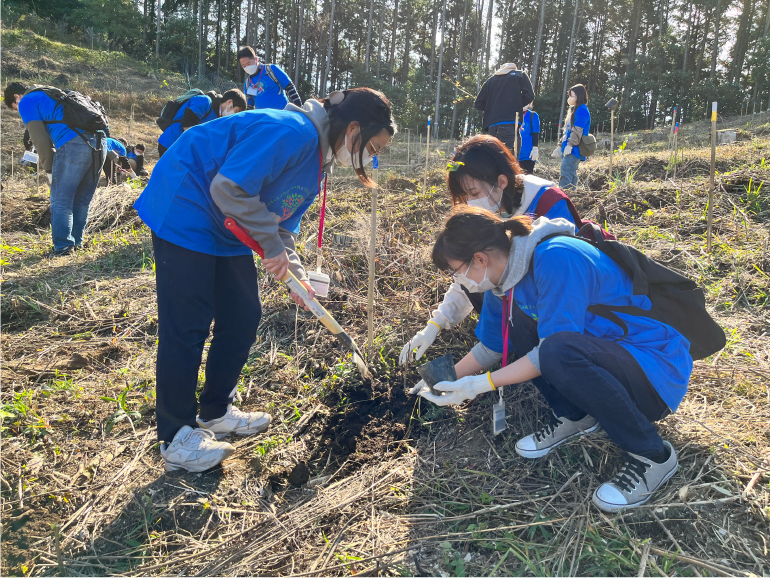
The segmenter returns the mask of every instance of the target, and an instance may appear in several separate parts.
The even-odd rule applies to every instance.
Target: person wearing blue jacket
[[[162,157],[169,148],[187,129],[220,117],[225,117],[246,110],[246,100],[242,92],[237,89],[229,89],[221,97],[213,93],[194,96],[180,106],[171,124],[161,135],[158,139],[158,146],[159,156]]]
[[[534,217],[563,218],[573,223],[576,229],[583,223],[570,198],[557,188],[554,182],[531,175],[524,175],[507,146],[497,138],[489,135],[476,135],[458,146],[448,167],[447,186],[454,206],[470,205],[499,214],[505,219],[524,214]],[[478,294],[467,293],[459,283],[453,282],[428,322],[402,349],[399,360],[402,365],[420,358],[443,330],[447,330],[459,324],[475,309],[480,315],[475,331],[479,341],[473,350],[478,359],[494,359],[502,355],[502,338],[499,333],[502,320],[502,300],[491,291]]]
[[[543,457],[570,439],[604,428],[610,439],[628,454],[618,474],[595,489],[592,500],[600,509],[611,512],[643,505],[677,470],[676,452],[671,444],[660,437],[652,423],[675,411],[686,393],[693,366],[689,341],[671,326],[652,318],[616,313],[626,328],[589,311],[591,305],[632,306],[649,310],[652,304],[647,296],[634,294],[632,279],[617,263],[595,246],[574,236],[574,224],[565,220],[519,216],[506,221],[489,212],[473,207],[461,207],[448,219],[433,248],[432,260],[438,268],[453,273],[456,280],[472,292],[491,290],[502,299],[509,323],[498,331],[508,333],[519,359],[494,372],[486,371],[492,364],[478,362],[470,352],[457,366],[458,381],[435,384],[438,395],[422,384],[410,390],[439,405],[460,404],[485,392],[532,380],[554,413],[541,430],[518,440],[515,451],[527,459]]]
[[[244,46],[237,53],[239,63],[246,73],[244,84],[244,92],[246,96],[248,110],[268,108],[283,109],[289,102],[301,108],[302,101],[294,84],[283,69],[277,64],[260,63],[259,59],[251,46]]]
[[[127,157],[127,141],[124,139],[117,139],[108,137],[105,144],[106,148],[106,157],[103,169],[108,184],[117,184],[117,173],[122,170],[128,173],[131,169]]]
[[[520,137],[521,147],[519,151],[519,164],[526,174],[530,175],[534,174],[535,166],[539,158],[539,149],[540,119],[538,113],[533,110],[534,102],[524,107],[524,111],[520,129]]]
[[[579,144],[582,137],[590,133],[591,116],[587,106],[588,98],[586,88],[581,84],[577,84],[569,89],[567,102],[569,106],[564,123],[564,132],[560,146],[562,159],[559,185],[563,190],[576,189],[578,181],[577,170],[580,162],[587,159],[580,155]]]
[[[156,371],[156,405],[158,437],[167,470],[203,471],[214,466],[236,450],[231,444],[215,441],[230,434],[247,435],[266,429],[271,417],[263,412],[244,412],[232,405],[238,381],[262,317],[254,255],[224,226],[225,216],[232,217],[265,251],[261,266],[280,279],[290,270],[313,292],[294,248],[302,217],[318,193],[323,173],[331,170],[333,160],[354,168],[363,185],[374,186],[363,168],[397,131],[388,99],[381,93],[365,87],[332,92],[326,100],[308,100],[301,108],[291,105],[282,111],[272,109],[247,111],[193,127],[183,134],[155,166],[147,187],[134,205],[140,217],[152,231],[158,304],[159,336]],[[196,418],[198,376],[204,344],[209,335],[212,319],[215,325],[205,367],[205,385],[199,399],[201,409]],[[299,305],[301,298],[291,295]]]
[[[71,128],[63,123],[63,108],[42,90],[47,87],[35,85],[27,86],[19,82],[12,82],[4,90],[3,95],[6,106],[19,112],[39,156],[38,169],[46,173],[51,187],[50,193],[51,227],[53,246],[50,256],[54,257],[68,254],[74,250],[82,247],[84,232],[92,199],[99,182],[99,177],[105,157],[104,135],[101,131],[89,133]]]

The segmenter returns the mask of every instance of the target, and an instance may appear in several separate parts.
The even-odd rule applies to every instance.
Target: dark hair
[[[570,124],[572,124],[574,120],[574,114],[577,108],[584,104],[587,105],[589,99],[588,98],[587,90],[583,84],[577,84],[568,89],[568,94],[574,91],[576,94],[576,101],[575,105],[569,108],[567,114],[567,118]]]
[[[461,205],[467,203],[467,193],[464,189],[463,182],[467,176],[493,185],[497,184],[499,175],[505,175],[509,182],[502,194],[502,206],[506,213],[513,213],[521,204],[523,192],[522,170],[510,151],[499,139],[488,135],[477,135],[467,140],[457,148],[453,157],[453,162],[462,163],[456,170],[448,172],[447,183],[453,205]]]
[[[432,251],[432,261],[437,268],[445,271],[450,269],[448,260],[454,260],[469,264],[476,253],[491,250],[496,250],[506,255],[510,252],[512,237],[529,235],[532,230],[532,219],[525,215],[518,216],[506,221],[489,211],[473,206],[462,205],[455,208],[445,222],[443,230],[439,233]]]
[[[361,143],[359,151],[359,168],[354,169],[364,186],[373,187],[377,185],[368,177],[363,167],[363,155],[364,149],[371,139],[384,129],[392,137],[397,132],[397,127],[392,115],[391,104],[383,93],[370,88],[361,87],[342,91],[345,98],[338,104],[331,104],[328,98],[324,99],[319,99],[323,104],[330,120],[329,141],[333,150],[337,148],[351,122],[358,122],[361,128],[356,140]]]
[[[126,147],[128,147],[128,143],[126,139],[121,137],[119,138],[115,139]]]
[[[226,91],[222,96],[220,102],[224,102],[231,99],[233,103],[233,107],[238,107],[242,111],[246,110],[247,106],[246,98],[241,90],[233,88]]]
[[[242,58],[256,58],[256,54],[253,48],[249,46],[243,46],[238,50],[237,55],[237,59],[239,60]]]
[[[141,143],[137,143],[134,148],[137,150],[140,150],[145,151],[146,149],[145,145]]]
[[[7,107],[12,109],[15,102],[15,94],[23,95],[27,90],[27,86],[19,82],[14,82],[7,85],[3,93],[3,99]]]

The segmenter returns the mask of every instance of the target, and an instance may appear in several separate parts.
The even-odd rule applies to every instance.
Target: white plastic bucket
[[[38,163],[39,158],[38,154],[30,151],[25,151],[24,155],[23,156],[23,160],[24,160],[31,163]]]
[[[327,298],[330,285],[330,277],[324,273],[316,272],[308,272],[309,283],[316,293],[316,297]]]

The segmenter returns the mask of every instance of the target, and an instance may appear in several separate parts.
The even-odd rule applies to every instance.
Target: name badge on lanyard
[[[502,367],[506,367],[508,363],[508,349],[509,331],[512,307],[513,293],[513,287],[508,294],[503,296],[502,326],[503,344],[503,350]],[[498,388],[499,402],[493,403],[492,424],[492,432],[493,436],[497,436],[507,428],[505,404],[503,396],[503,387]]]

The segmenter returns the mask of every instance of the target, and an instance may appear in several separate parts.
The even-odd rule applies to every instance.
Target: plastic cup
[[[434,390],[433,386],[442,381],[457,381],[457,376],[453,360],[451,353],[445,355],[426,363],[417,368],[418,372],[422,378],[430,388],[431,392],[435,395],[443,395],[442,391]]]

